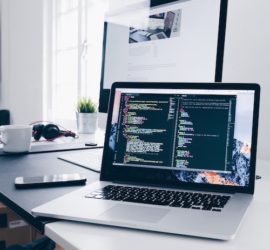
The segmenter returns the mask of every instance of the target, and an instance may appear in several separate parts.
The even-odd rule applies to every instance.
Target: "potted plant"
[[[93,103],[91,99],[84,97],[80,99],[79,98],[77,105],[77,114],[76,112],[77,120],[77,124],[78,132],[81,133],[87,134],[88,133],[95,133],[95,132],[97,128],[97,107],[95,103]]]

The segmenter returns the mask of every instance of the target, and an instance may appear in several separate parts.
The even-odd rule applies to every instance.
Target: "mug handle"
[[[4,140],[2,136],[2,132],[5,130],[0,126],[0,144],[2,144],[6,145],[6,141]]]

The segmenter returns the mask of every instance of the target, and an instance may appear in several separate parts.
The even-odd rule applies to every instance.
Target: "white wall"
[[[269,93],[270,95],[270,27],[270,0],[229,0],[228,16],[224,63],[223,77],[223,81],[236,82],[255,82],[261,84],[261,102],[258,147],[258,157],[264,159],[270,160],[270,155],[268,151],[268,143],[270,140],[270,120],[269,116],[270,102]]]
[[[11,112],[13,123],[29,123],[42,118],[42,98],[43,60],[42,56],[43,48],[43,0],[2,0],[1,35],[2,39],[1,44],[2,59],[1,57],[2,71],[0,97],[0,108],[8,108]]]
[[[1,30],[2,42],[2,81],[0,91],[0,108],[6,107],[11,110],[14,123],[29,123],[29,122],[42,119],[42,83],[43,77],[42,73],[43,65],[43,0],[2,0],[2,26]],[[268,141],[270,141],[270,119],[268,119],[268,110],[270,107],[270,98],[267,97],[270,92],[270,31],[269,27],[270,21],[270,0],[229,0],[228,19],[225,50],[223,81],[236,82],[257,82],[261,84],[262,90],[259,135],[259,158],[270,160],[270,155],[268,152]]]

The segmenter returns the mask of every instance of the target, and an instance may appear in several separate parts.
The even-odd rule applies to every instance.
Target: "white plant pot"
[[[78,133],[87,134],[95,133],[96,130],[98,126],[98,114],[96,113],[76,113],[77,121],[77,125]]]

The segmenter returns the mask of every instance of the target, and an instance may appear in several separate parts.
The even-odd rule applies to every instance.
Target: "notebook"
[[[57,156],[59,157],[57,158],[74,164],[91,170],[96,172],[100,172],[102,159],[103,148],[92,148],[94,149],[86,150],[81,150],[77,152],[68,153],[61,155]]]
[[[34,215],[123,227],[161,232],[226,240],[234,238],[251,201],[254,193],[260,86],[256,84],[176,83],[122,83],[113,83],[110,100],[101,172],[99,181],[49,202],[32,210]]]

